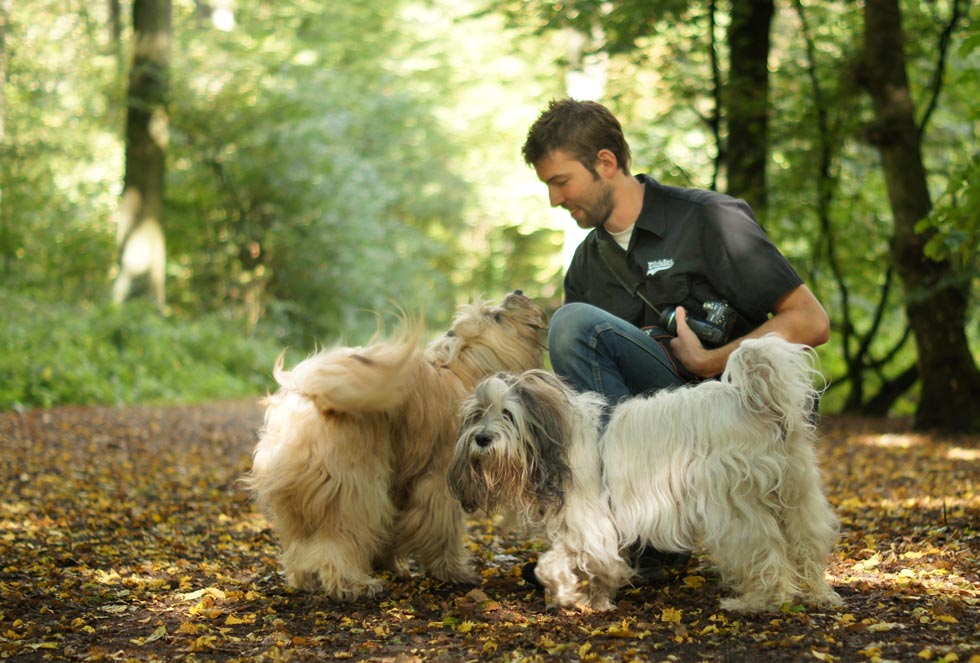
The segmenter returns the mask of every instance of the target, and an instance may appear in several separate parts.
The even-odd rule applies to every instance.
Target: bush
[[[151,305],[135,301],[124,306],[57,303],[43,305],[21,296],[0,292],[0,303],[5,313],[0,342],[0,410],[75,404],[100,404],[169,403],[260,396],[274,387],[270,371],[280,348],[274,341],[250,330],[246,322],[235,314],[220,312],[192,320],[163,317]]]

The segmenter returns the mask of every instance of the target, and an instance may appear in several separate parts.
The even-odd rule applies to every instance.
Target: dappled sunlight
[[[980,461],[980,449],[971,449],[959,447],[952,447],[947,453],[947,457],[951,460],[974,461]]]
[[[869,446],[876,446],[884,448],[908,448],[923,444],[923,439],[921,436],[905,434],[883,434],[881,435],[861,435],[855,436],[850,440],[854,443]]]
[[[255,507],[240,480],[248,468],[262,411],[250,402],[196,408],[69,408],[44,411],[43,426],[12,413],[0,414],[0,440],[9,454],[0,457],[0,628],[0,658],[47,651],[55,658],[161,660],[192,656],[260,661],[330,658],[450,661],[499,657],[517,651],[524,659],[661,660],[668,644],[681,660],[708,660],[751,641],[775,661],[807,660],[817,651],[826,660],[866,660],[900,646],[883,640],[898,632],[913,642],[967,642],[980,602],[975,523],[980,522],[975,459],[966,440],[904,433],[830,421],[818,451],[831,500],[843,524],[827,576],[845,602],[838,609],[788,604],[775,614],[741,615],[720,610],[717,602],[728,594],[711,559],[698,549],[690,566],[671,582],[623,588],[611,613],[549,609],[542,593],[521,579],[521,566],[541,553],[541,542],[500,515],[491,518],[475,515],[466,521],[479,585],[451,585],[423,575],[414,563],[384,576],[386,591],[380,597],[342,603],[288,588],[282,573],[279,547],[266,519]],[[972,653],[956,645],[935,646],[932,661],[952,652],[967,661]],[[889,658],[908,661],[925,649],[920,646]]]

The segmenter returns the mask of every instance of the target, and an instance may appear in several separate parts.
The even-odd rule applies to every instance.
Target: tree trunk
[[[746,200],[754,210],[760,222],[764,220],[767,204],[766,166],[768,155],[768,59],[770,47],[770,31],[774,10],[774,0],[745,0],[732,3],[731,23],[728,32],[728,41],[730,52],[730,69],[726,100],[728,112],[728,138],[727,155],[728,193]]]
[[[8,54],[7,50],[8,34],[10,27],[10,16],[12,8],[12,0],[0,0],[0,145],[6,145],[6,100],[5,93],[7,78]],[[8,250],[12,235],[10,230],[5,199],[5,191],[6,175],[3,171],[3,162],[0,160],[0,262],[0,274],[9,275],[11,271],[10,252]]]
[[[931,204],[921,152],[920,135],[915,120],[915,110],[908,84],[903,46],[904,37],[898,0],[865,0],[865,71],[874,111],[874,123],[869,135],[881,154],[884,176],[894,220],[893,259],[905,287],[905,309],[917,343],[921,393],[917,408],[915,422],[917,428],[956,431],[980,431],[980,374],[972,357],[965,334],[965,320],[969,283],[964,275],[957,274],[950,262],[930,260],[923,251],[929,235],[916,233],[916,224],[930,212]]]
[[[117,245],[119,249],[119,272],[114,285],[113,299],[121,302],[142,291],[139,282],[148,278],[148,288],[161,310],[165,303],[165,243],[163,222],[165,162],[168,139],[168,117],[166,107],[172,32],[171,25],[171,0],[135,0],[133,4],[134,46],[127,99],[125,172],[123,190],[118,213]]]
[[[120,0],[108,0],[109,16],[109,36],[112,50],[115,56],[120,75],[124,68],[124,62],[122,42],[122,10]]]

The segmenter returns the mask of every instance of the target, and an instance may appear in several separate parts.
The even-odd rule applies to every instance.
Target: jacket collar
[[[640,174],[635,177],[646,186],[641,211],[636,223],[637,227],[663,238],[666,234],[667,227],[665,209],[666,198],[661,184],[647,175]]]

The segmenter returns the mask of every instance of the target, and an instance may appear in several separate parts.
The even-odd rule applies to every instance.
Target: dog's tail
[[[361,348],[339,347],[322,351],[304,360],[290,370],[283,370],[283,354],[278,357],[274,371],[274,377],[284,390],[300,393],[313,401],[319,411],[326,416],[346,414],[353,415],[385,412],[396,408],[404,402],[411,392],[424,352],[420,344],[421,330],[418,326],[405,329],[400,335],[388,340],[375,340]]]
[[[730,356],[722,379],[739,387],[745,406],[756,415],[772,417],[787,436],[813,427],[813,417],[820,391],[814,386],[824,380],[818,369],[815,352],[807,346],[788,342],[776,334],[768,334],[760,338],[745,340]]]

